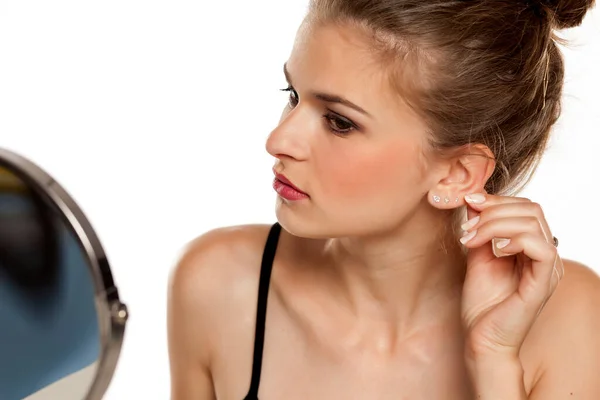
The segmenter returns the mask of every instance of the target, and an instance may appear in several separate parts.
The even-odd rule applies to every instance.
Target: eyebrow
[[[330,103],[336,103],[344,105],[357,111],[367,116],[372,117],[366,110],[346,99],[342,97],[337,95],[320,92],[313,92],[312,95],[316,98],[325,102]],[[293,86],[291,78],[286,65],[287,64],[283,64],[283,69],[285,77],[288,83]]]

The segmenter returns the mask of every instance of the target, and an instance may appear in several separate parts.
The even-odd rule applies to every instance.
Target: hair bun
[[[594,7],[595,0],[533,0],[533,2],[538,4],[550,16],[555,26],[560,29],[563,29],[575,27],[581,24],[588,10]]]

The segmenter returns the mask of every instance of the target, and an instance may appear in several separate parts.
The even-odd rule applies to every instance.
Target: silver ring
[[[555,247],[558,247],[559,242],[557,238],[553,236],[553,243]]]

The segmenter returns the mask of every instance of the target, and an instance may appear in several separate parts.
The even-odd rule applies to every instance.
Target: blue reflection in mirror
[[[63,221],[55,207],[50,205],[26,186],[16,177],[0,167],[0,400],[20,400],[96,362],[101,352],[98,318],[96,309],[94,285],[87,259],[77,238],[71,230]]]

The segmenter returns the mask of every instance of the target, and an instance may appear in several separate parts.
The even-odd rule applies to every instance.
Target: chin
[[[327,239],[332,237],[329,224],[325,222],[326,218],[318,217],[310,206],[306,207],[307,204],[293,203],[288,202],[278,197],[275,212],[277,221],[285,231],[296,237],[311,239]]]
[[[364,229],[370,224],[363,224],[354,222],[348,223],[354,219],[349,216],[339,220],[334,220],[310,207],[305,207],[305,204],[291,204],[278,198],[276,208],[276,219],[284,230],[294,236],[309,239],[328,239],[351,236],[358,236],[369,235],[369,232]]]
[[[293,236],[309,239],[330,239],[348,237],[377,237],[382,235],[391,234],[399,228],[408,216],[404,214],[396,215],[391,214],[373,213],[366,210],[362,213],[356,212],[346,214],[340,213],[338,208],[333,214],[326,213],[308,203],[290,203],[278,197],[276,207],[276,218],[282,228]]]

